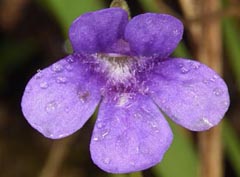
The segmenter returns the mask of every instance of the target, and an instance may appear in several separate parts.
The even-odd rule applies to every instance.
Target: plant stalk
[[[218,74],[222,75],[222,61],[221,26],[219,17],[210,15],[220,11],[220,0],[179,0],[187,20],[191,20],[196,18],[201,19],[205,19],[194,23],[188,26],[191,41],[195,49],[196,47],[195,55],[200,61],[215,70]],[[214,127],[207,131],[198,133],[199,143],[200,170],[200,177],[223,177],[222,158],[222,154],[221,131],[221,125],[217,125],[219,126]]]

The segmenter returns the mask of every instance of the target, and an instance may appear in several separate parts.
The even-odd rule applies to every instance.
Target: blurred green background
[[[67,39],[67,32],[70,24],[76,17],[86,12],[108,7],[111,1],[109,0],[1,0],[0,3],[0,177],[105,177],[110,176],[123,177],[129,175],[113,175],[103,172],[92,163],[89,152],[89,142],[93,125],[90,121],[79,131],[72,136],[61,140],[54,141],[45,138],[32,128],[31,128],[22,115],[20,106],[21,98],[26,84],[29,79],[38,69],[43,68],[63,57],[69,53],[69,43]],[[215,15],[222,23],[221,30],[222,38],[223,76],[228,85],[231,98],[231,105],[223,124],[222,138],[223,142],[224,162],[224,176],[229,177],[240,177],[240,56],[240,0],[226,0],[221,2],[222,6],[220,10]],[[178,126],[171,123],[174,133],[175,138],[171,147],[160,164],[143,172],[143,175],[147,177],[194,177],[198,175],[199,171],[199,160],[196,133],[187,132]],[[185,22],[188,22],[184,12],[181,0],[128,0],[132,16],[147,12],[160,12],[169,13],[180,18]],[[187,57],[196,56],[196,50],[192,42],[188,23],[184,23],[185,27],[184,39],[174,54],[176,56]]]

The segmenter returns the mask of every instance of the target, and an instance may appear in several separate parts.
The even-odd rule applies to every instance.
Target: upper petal
[[[118,42],[123,36],[124,30],[126,25],[128,21],[128,16],[126,11],[122,9],[118,8],[110,8],[97,11],[84,14],[77,18],[72,24],[69,31],[69,37],[75,52],[93,53],[102,52],[111,52],[111,46]]]
[[[177,123],[191,130],[198,131],[206,130],[218,124],[223,117],[229,106],[229,98],[228,89],[224,81],[211,69],[205,65],[195,61],[186,60],[178,58],[179,59],[172,59],[162,62],[156,66],[153,73],[148,76],[150,81],[149,86],[151,96],[163,111],[172,119]]]
[[[93,113],[100,100],[99,85],[94,84],[94,80],[81,63],[72,56],[69,56],[57,62],[34,75],[27,85],[21,103],[23,113],[29,123],[36,129],[41,132],[44,136],[55,139],[67,136],[78,130],[88,119]]]
[[[179,42],[182,38],[183,30],[183,26],[181,22],[173,16],[162,14],[147,13],[145,14],[139,15],[135,17],[127,24],[125,32],[125,40],[129,42],[130,47],[133,52],[140,56],[150,56],[164,58],[170,55],[177,46]]]
[[[125,93],[118,95],[112,100],[105,98],[100,106],[97,120],[94,129],[90,146],[91,155],[94,162],[97,165],[102,169],[108,172],[115,173],[127,173],[146,169],[160,162],[164,154],[169,147],[172,141],[172,133],[167,122],[166,121],[158,108],[148,97],[141,95],[132,95]]]

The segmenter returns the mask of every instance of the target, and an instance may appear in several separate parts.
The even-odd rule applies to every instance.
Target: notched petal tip
[[[126,25],[128,21],[128,15],[126,11],[120,8],[110,8],[97,11],[84,14],[77,18],[72,24],[69,31],[69,37],[75,52],[93,53],[102,52],[111,52],[111,46],[123,37],[124,30]]]
[[[186,128],[195,131],[202,131],[207,130],[219,123],[228,109],[230,103],[228,89],[222,78],[214,71],[205,65],[198,62],[177,58],[179,59],[172,59],[162,62],[148,78],[152,78],[151,83],[151,96],[159,106],[172,120]]]
[[[27,85],[23,95],[21,104],[23,113],[28,122],[36,129],[46,137],[54,139],[62,138],[71,134],[80,129],[83,125],[93,113],[100,100],[99,86],[91,84],[86,84],[91,77],[86,73],[84,73],[87,69],[71,56],[69,56],[34,75]]]
[[[129,42],[131,50],[138,55],[142,56],[155,57],[164,58],[170,55],[177,46],[179,42],[182,38],[183,32],[183,25],[181,21],[171,15],[163,14],[146,13],[146,14],[139,15],[135,17],[130,21],[126,27],[125,34],[125,40]]]
[[[90,145],[91,157],[96,165],[105,171],[112,173],[128,173],[143,170],[151,167],[160,162],[163,156],[168,149],[172,141],[172,132],[167,122],[155,104],[148,97],[139,95],[134,98],[130,98],[124,101],[125,104],[119,104],[119,100],[121,102],[121,96],[114,101],[109,101],[105,98],[101,104],[99,110],[99,114],[94,129]]]

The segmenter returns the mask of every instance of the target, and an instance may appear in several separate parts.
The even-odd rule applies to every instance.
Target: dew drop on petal
[[[221,96],[223,93],[222,89],[218,88],[215,88],[213,91],[214,95],[219,96]]]
[[[139,145],[139,151],[144,154],[148,154],[149,152],[149,151],[148,147],[144,144],[143,143]]]
[[[44,130],[44,134],[49,137],[53,137],[53,135],[51,131],[47,128],[47,129]]]
[[[104,129],[106,130],[103,130],[101,135],[103,139],[109,134],[109,129]]]
[[[134,113],[134,117],[137,119],[143,118],[141,117],[143,116],[139,113]]]
[[[38,68],[37,73],[35,76],[36,79],[38,79],[42,78],[43,75],[41,70],[39,69]]]
[[[65,67],[67,71],[72,71],[73,70],[73,66],[71,64],[67,64]]]
[[[76,60],[72,57],[70,56],[66,59],[68,63],[74,63],[75,61]]]
[[[135,166],[135,162],[133,160],[132,162],[131,160],[130,165]]]
[[[201,121],[206,125],[210,127],[211,127],[214,125],[210,122],[209,121],[206,117],[203,117]]]
[[[62,72],[63,71],[63,67],[60,63],[57,63],[53,64],[51,68],[53,72]]]
[[[200,65],[201,67],[200,63],[197,63],[193,62],[191,66],[191,68],[196,70],[199,69]]]
[[[180,72],[183,74],[185,74],[189,72],[189,69],[182,64],[181,63],[177,66],[180,68]]]
[[[40,85],[40,87],[43,89],[47,89],[49,87],[48,83],[44,81],[45,82],[41,82]]]
[[[60,77],[57,77],[56,82],[60,84],[65,84],[67,82],[67,78],[62,76],[58,76]]]
[[[227,101],[223,101],[222,104],[224,108],[227,108],[229,106],[229,102]]]
[[[155,121],[150,121],[149,123],[151,127],[154,132],[159,132],[159,128],[157,122]]]
[[[109,164],[111,160],[109,160],[111,159],[107,157],[103,159],[103,161],[105,164]]]
[[[181,69],[181,73],[185,74],[189,72],[189,69],[185,67],[182,67]]]
[[[102,128],[106,125],[102,122],[98,122],[97,124],[97,128],[101,129]]]
[[[46,112],[50,113],[55,111],[57,107],[57,103],[54,101],[52,101],[48,103],[45,108]]]
[[[30,93],[32,90],[32,86],[28,85],[27,86],[25,89],[25,92],[28,93]]]
[[[93,138],[94,141],[98,141],[99,139],[99,137],[95,135]]]
[[[209,85],[209,80],[208,79],[204,79],[202,82],[206,85]]]
[[[65,109],[64,109],[67,114],[70,110],[69,107],[65,107]]]
[[[78,94],[78,96],[81,102],[84,103],[87,101],[90,96],[90,92],[86,91],[79,91]]]
[[[180,68],[182,68],[184,66],[181,62],[178,66]]]

